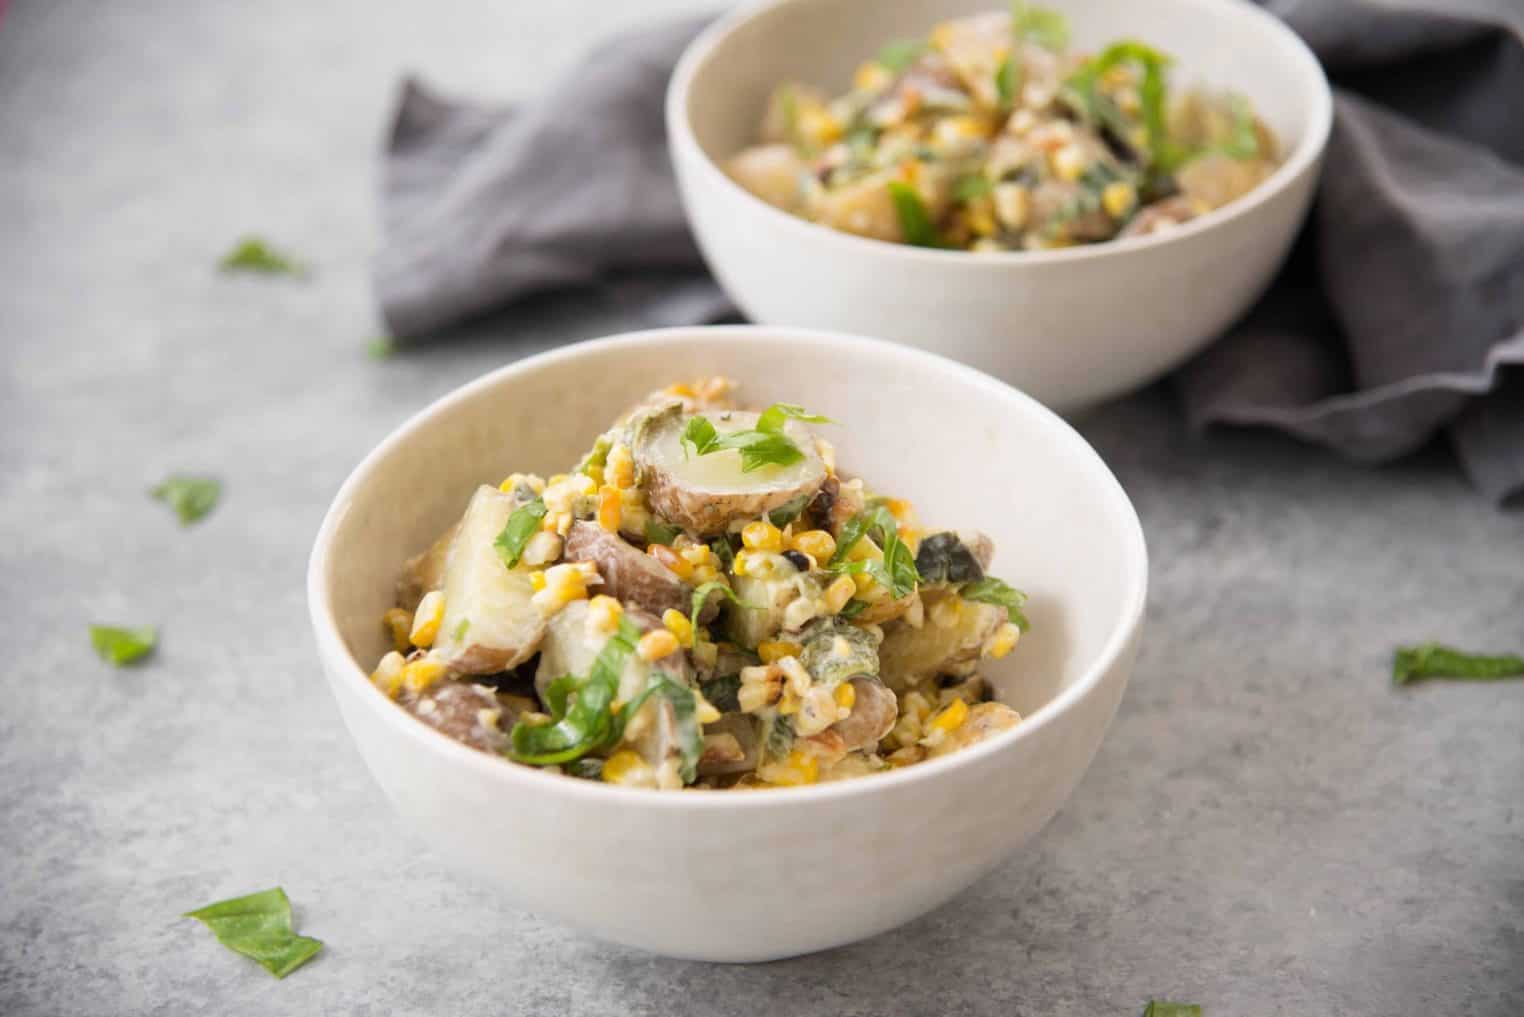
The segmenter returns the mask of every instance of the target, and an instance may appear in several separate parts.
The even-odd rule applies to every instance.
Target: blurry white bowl
[[[1175,56],[1174,81],[1232,88],[1246,95],[1279,137],[1284,163],[1270,179],[1244,198],[1167,234],[1050,251],[984,254],[926,249],[860,238],[789,215],[760,201],[728,178],[718,164],[753,141],[767,97],[776,85],[789,79],[843,92],[856,65],[895,38],[923,37],[938,20],[1002,7],[1004,0],[786,0],[748,5],[716,22],[689,46],[670,81],[666,111],[669,143],[685,208],[711,270],[748,318],[760,323],[831,329],[881,337],[941,352],[1002,378],[1063,412],[1139,387],[1175,366],[1215,338],[1262,294],[1286,254],[1310,204],[1331,122],[1331,95],[1314,56],[1287,27],[1245,0],[1048,0],[1069,17],[1076,45],[1093,50],[1121,36],[1138,37]]]
[[[1078,433],[1035,401],[969,368],[908,347],[825,333],[739,326],[661,330],[578,344],[507,366],[435,402],[382,442],[346,480],[322,524],[308,566],[309,605],[321,658],[346,724],[375,778],[429,849],[496,882],[527,910],[558,917],[597,936],[668,955],[722,961],[757,961],[820,950],[882,932],[934,908],[988,872],[1047,822],[1085,772],[1116,709],[1136,652],[1146,588],[1146,551],[1137,516],[1115,479]],[[387,647],[380,623],[402,563],[456,519],[474,487],[517,470],[553,473],[575,460],[619,409],[671,379],[719,373],[737,379],[746,402],[796,401],[844,423],[828,430],[843,468],[914,502],[925,523],[983,529],[997,544],[992,572],[1029,591],[1032,628],[1012,654],[983,672],[1025,719],[1016,729],[962,753],[882,775],[810,787],[736,792],[662,792],[620,788],[544,773],[467,748],[414,719],[372,686],[366,674]]]

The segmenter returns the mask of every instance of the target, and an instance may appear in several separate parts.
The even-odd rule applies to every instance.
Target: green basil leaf
[[[98,625],[91,625],[89,629],[91,643],[100,657],[114,666],[120,667],[131,664],[145,657],[155,648],[157,639],[156,629],[151,626],[128,628]]]
[[[696,719],[697,700],[692,689],[661,672],[652,674],[648,684],[648,691],[651,695],[666,699],[671,705],[675,722],[675,729],[680,756],[679,774],[685,784],[692,784],[697,777],[696,767],[703,750],[703,737],[701,728]],[[633,705],[622,715],[633,716]]]
[[[768,519],[775,526],[781,529],[799,518],[813,497],[813,492],[796,496],[768,512]]]
[[[928,48],[924,41],[912,40],[899,40],[886,44],[877,55],[876,62],[891,72],[900,73],[913,64]]]
[[[1095,117],[1099,98],[1098,85],[1101,75],[1113,67],[1126,63],[1134,63],[1142,69],[1144,75],[1139,91],[1151,170],[1158,174],[1171,173],[1189,154],[1169,138],[1167,129],[1165,72],[1171,61],[1168,56],[1148,45],[1134,40],[1122,40],[1111,45],[1101,53],[1083,65],[1066,80],[1065,85],[1077,94],[1091,117]]]
[[[868,573],[898,600],[913,592],[920,580],[913,557],[908,547],[898,536],[898,522],[881,502],[854,516],[843,526],[837,549],[827,567],[841,574]],[[864,535],[876,535],[882,547],[883,558],[847,561],[847,555]]]
[[[1467,680],[1496,680],[1524,676],[1524,657],[1513,654],[1491,655],[1473,654],[1432,642],[1416,646],[1396,649],[1393,664],[1393,681],[1397,686],[1429,678],[1441,678]]]
[[[276,888],[215,903],[182,915],[202,921],[225,946],[256,961],[279,980],[315,956],[323,946],[320,940],[295,934],[293,930],[290,903],[282,888]]]
[[[822,415],[809,413],[804,407],[795,404],[781,403],[774,403],[760,414],[755,429],[760,432],[772,434],[782,434],[786,420],[792,419],[807,423],[835,423],[831,419]]]
[[[1228,140],[1220,147],[1224,154],[1236,159],[1254,159],[1260,156],[1260,143],[1253,108],[1243,95],[1233,94],[1228,99],[1232,114],[1231,130]]]
[[[1018,89],[1018,80],[1020,76],[1014,53],[1007,55],[997,68],[995,80],[998,107],[1003,110],[1008,110],[1014,106]]]
[[[857,599],[851,599],[847,603],[838,614],[841,617],[849,620],[859,615],[869,606],[868,602]]]
[[[960,589],[959,594],[963,599],[989,603],[1006,608],[1009,619],[1023,631],[1028,631],[1029,624],[1021,609],[1028,598],[1026,594],[1013,588],[1000,579],[988,576],[982,579],[966,584]]]
[[[718,439],[717,429],[707,418],[700,415],[689,419],[680,440],[685,449],[691,445],[694,455],[702,456],[714,450]]]
[[[520,721],[511,729],[508,754],[517,761],[534,765],[564,764],[580,758],[588,753],[609,743],[617,734],[616,722],[611,708],[617,693],[621,675],[641,635],[639,627],[626,616],[621,616],[618,629],[599,653],[584,680],[567,675],[553,681],[547,689],[545,698],[553,719],[548,724],[532,725]]]
[[[722,713],[738,712],[740,708],[738,697],[740,682],[739,673],[717,677],[700,685],[701,691],[707,701]]]
[[[748,436],[748,440],[735,446],[740,448],[742,460],[742,472],[750,472],[766,465],[790,465],[803,459],[804,455],[793,441],[783,434],[771,434],[759,432],[740,432],[726,436],[722,441],[736,438],[743,434]]]
[[[149,491],[152,497],[169,505],[177,515],[181,524],[187,526],[206,516],[215,506],[220,498],[221,486],[219,481],[211,477],[180,474],[173,474]]]
[[[1169,1002],[1156,1000],[1148,1003],[1144,1011],[1143,1017],[1202,1017],[1202,1009],[1199,1005]]]
[[[901,227],[905,242],[910,245],[934,248],[942,246],[935,226],[924,203],[915,188],[903,181],[891,180],[887,185]]]
[[[494,546],[507,567],[512,568],[518,565],[528,541],[539,529],[547,510],[543,499],[537,498],[515,509],[510,515],[503,529],[494,542]]]
[[[1060,52],[1068,47],[1070,36],[1067,20],[1060,11],[1019,0],[1014,0],[1012,7],[1012,21],[1013,33],[1017,39],[1030,41],[1055,52]]]
[[[648,518],[644,532],[645,538],[648,544],[661,544],[670,546],[683,531],[682,528],[665,522],[653,515]]]
[[[219,261],[219,268],[225,272],[252,272],[270,275],[305,276],[308,269],[302,262],[269,246],[263,239],[256,237],[245,237]]]

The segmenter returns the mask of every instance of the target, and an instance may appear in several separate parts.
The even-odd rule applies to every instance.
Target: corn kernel
[[[392,699],[397,697],[405,665],[405,659],[401,653],[392,650],[382,657],[370,678],[373,683]]]
[[[734,384],[732,380],[723,376],[714,376],[697,383],[696,394],[701,401],[708,402],[713,402],[722,398],[732,390]]]
[[[589,622],[596,629],[604,633],[611,633],[616,629],[623,612],[622,604],[613,597],[601,594],[591,598],[589,602]]]
[[[835,688],[834,699],[838,707],[845,711],[850,711],[855,704],[856,696],[855,687],[849,682],[843,682]]]
[[[600,527],[607,532],[617,532],[620,526],[622,506],[619,489],[605,485],[599,491],[597,515],[597,520]]]
[[[437,635],[445,610],[445,600],[442,592],[435,590],[424,595],[414,615],[409,637],[411,642],[416,646],[427,648],[432,645]]]
[[[665,629],[657,629],[643,635],[637,645],[637,654],[644,661],[653,662],[676,652],[679,648],[678,638],[671,632]]]
[[[757,652],[763,663],[772,663],[788,656],[797,657],[802,651],[802,646],[796,642],[781,640],[764,640],[757,645]]]
[[[750,561],[750,556],[747,551],[742,550],[736,554],[732,566],[733,574],[739,577],[746,576]]]
[[[1061,179],[1068,182],[1074,182],[1083,174],[1088,162],[1082,149],[1072,143],[1059,148],[1052,156],[1051,160],[1054,172]]]
[[[674,548],[682,559],[688,562],[696,568],[709,564],[714,554],[707,545],[699,544],[690,544],[679,549]]]
[[[1115,181],[1104,188],[1102,195],[1103,206],[1108,215],[1114,219],[1122,219],[1133,207],[1136,200],[1136,190],[1131,183],[1124,181]]]
[[[692,577],[694,566],[681,555],[665,545],[652,543],[647,550],[648,554],[664,565],[681,580],[686,581]]]
[[[754,713],[777,701],[782,690],[781,680],[766,678],[748,681],[744,677],[737,693],[738,703],[743,712]]]
[[[934,731],[949,733],[957,729],[966,721],[968,714],[968,705],[962,698],[954,700],[931,720],[929,726]]]
[[[405,664],[402,676],[403,684],[414,693],[422,693],[445,675],[446,667],[442,662],[426,657]]]
[[[686,383],[679,382],[670,385],[664,390],[664,394],[684,398],[689,398],[694,397],[695,393],[692,387]]]
[[[701,724],[709,724],[720,720],[722,716],[721,712],[706,699],[701,692],[695,692],[696,703],[695,708],[695,719]]]
[[[674,635],[681,646],[692,646],[694,631],[690,619],[680,611],[673,608],[668,608],[663,612],[661,619],[665,628]]]
[[[525,545],[520,558],[521,564],[532,567],[548,565],[560,557],[563,547],[563,542],[559,534],[542,530],[533,534]]]
[[[620,489],[627,489],[633,487],[635,478],[634,461],[630,448],[623,443],[616,443],[610,449],[607,457],[605,475],[609,483]]]
[[[812,784],[818,782],[819,763],[815,756],[795,749],[786,759],[777,764],[767,768],[766,778],[770,784],[786,786],[795,786]]]
[[[809,556],[818,563],[828,561],[836,551],[836,543],[834,537],[826,530],[808,530],[791,536],[790,544],[791,548]]]
[[[783,548],[781,531],[769,521],[759,520],[747,524],[742,530],[742,543],[747,549],[779,553]]]
[[[840,121],[824,109],[807,108],[799,111],[796,117],[795,128],[798,134],[808,143],[824,147],[829,145],[840,139],[843,133],[843,127]]]
[[[784,687],[777,709],[780,716],[792,716],[798,714],[800,707],[800,697],[792,688]]]
[[[635,751],[627,749],[616,752],[605,761],[601,773],[601,779],[606,782],[616,784],[644,783],[650,778],[649,768],[643,758]]]
[[[839,613],[856,592],[856,585],[852,576],[841,576],[832,582],[829,587],[825,590],[824,597],[829,613],[834,614]]]
[[[887,86],[893,79],[892,73],[876,61],[870,61],[860,65],[854,74],[852,83],[855,90],[876,92]]]
[[[1007,622],[998,629],[989,640],[984,649],[985,654],[994,659],[1000,659],[1008,655],[1015,646],[1020,636],[1020,630],[1015,624]]]
[[[876,586],[876,582],[871,576],[866,573],[856,573],[851,576],[856,593],[865,595],[870,593]]]
[[[536,570],[531,572],[529,576],[532,589],[537,592],[546,589],[547,582],[544,570]]]
[[[405,653],[411,646],[410,636],[412,625],[412,616],[403,608],[392,608],[383,614],[383,624],[390,635],[395,649]]]

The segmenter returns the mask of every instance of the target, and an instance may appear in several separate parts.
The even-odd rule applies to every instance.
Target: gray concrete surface
[[[377,364],[362,351],[376,329],[364,268],[373,244],[373,154],[398,72],[414,67],[449,89],[523,95],[599,33],[668,5],[302,2],[109,4],[20,0],[0,27],[0,610],[8,652],[0,683],[0,1014],[49,1014],[994,1015],[1133,1015],[1153,995],[1194,1001],[1224,1015],[1520,1015],[1524,1005],[1524,683],[1389,688],[1386,671],[1393,644],[1433,637],[1494,649],[1524,644],[1524,515],[1497,513],[1467,492],[1442,449],[1386,472],[1368,472],[1253,433],[1190,438],[1160,390],[1103,409],[1082,424],[1139,505],[1155,565],[1147,636],[1132,687],[1098,759],[1065,811],[1018,857],[946,908],[884,937],[819,956],[752,968],[673,963],[581,938],[457,878],[404,833],[351,747],[314,661],[301,583],[309,541],[339,480],[375,441],[429,399],[504,361],[561,341],[626,327],[610,309],[572,301],[539,306],[479,327],[462,342]],[[282,983],[221,948],[182,910],[277,883],[295,898],[301,929],[328,942],[320,958]],[[310,283],[224,278],[213,262],[245,231],[263,232],[317,263]],[[210,470],[226,478],[226,501],[203,525],[185,532],[143,490],[169,469]],[[115,673],[92,656],[85,627],[94,620],[162,624],[163,648],[147,667]]]

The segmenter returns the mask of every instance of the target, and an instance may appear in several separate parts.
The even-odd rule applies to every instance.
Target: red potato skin
[[[567,561],[588,561],[596,565],[603,580],[602,592],[640,608],[659,618],[666,609],[675,609],[686,615],[690,608],[690,590],[677,575],[659,561],[630,544],[616,534],[605,531],[594,522],[578,521],[571,526],[566,538],[564,555]]]

